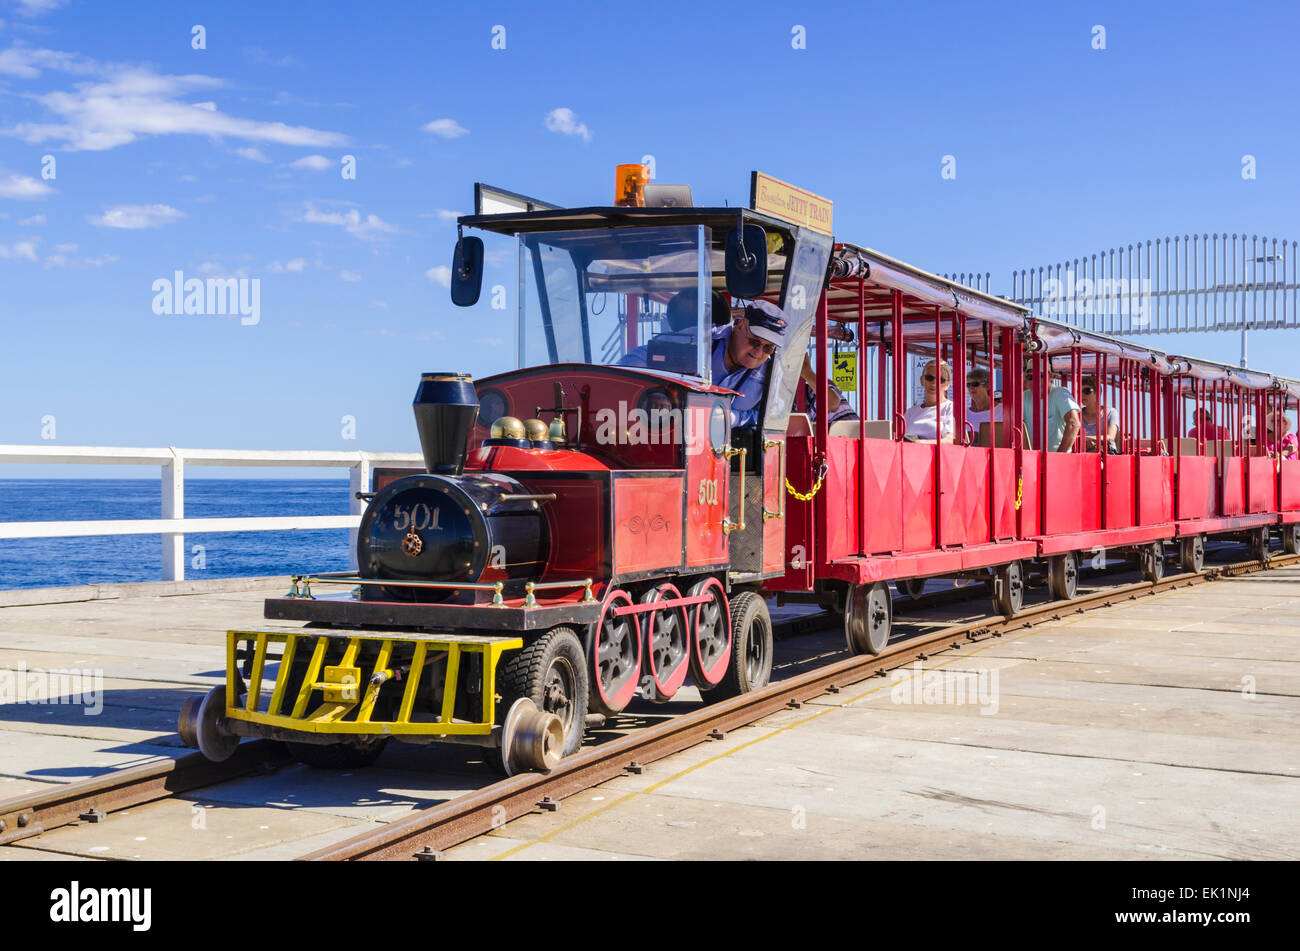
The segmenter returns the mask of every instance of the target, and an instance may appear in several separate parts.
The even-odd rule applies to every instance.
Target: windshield
[[[708,379],[709,366],[704,345],[711,322],[710,229],[701,225],[662,228],[612,229],[518,235],[519,289],[518,357],[520,367],[571,362],[642,367]]]

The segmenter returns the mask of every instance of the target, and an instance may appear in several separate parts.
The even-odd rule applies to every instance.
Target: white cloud
[[[138,229],[160,227],[185,217],[184,213],[170,206],[162,204],[150,205],[121,205],[106,209],[103,215],[89,218],[90,222],[97,226],[124,229]]]
[[[261,163],[270,163],[271,159],[266,156],[258,147],[248,147],[246,148],[235,149],[235,153],[241,157],[249,160]]]
[[[301,258],[297,258],[286,262],[285,267],[286,271],[295,273],[299,273],[305,270],[307,263],[305,259]]]
[[[429,280],[436,284],[449,288],[451,279],[451,270],[449,266],[440,265],[428,269],[425,273]]]
[[[29,240],[16,242],[11,246],[0,244],[0,259],[8,259],[37,261],[36,248],[38,241]]]
[[[378,300],[372,302],[370,306],[377,309],[388,309],[389,305],[386,301]]]
[[[551,111],[545,118],[545,125],[548,130],[572,136],[579,136],[585,141],[591,141],[591,132],[585,123],[578,122],[576,115],[572,110],[566,107],[559,107]]]
[[[333,164],[329,159],[322,155],[314,154],[305,156],[290,163],[291,168],[306,169],[317,171],[325,170],[331,167]]]
[[[31,199],[43,198],[54,192],[53,188],[44,182],[18,173],[7,173],[0,170],[0,198]]]
[[[68,0],[17,0],[19,14],[28,17],[33,17],[56,10],[66,4]]]
[[[75,253],[78,247],[77,243],[61,243],[56,245],[54,250],[58,254],[70,254]]]
[[[436,212],[437,217],[441,220],[446,221],[454,221],[461,217],[462,213],[458,211],[445,209],[438,209]]]
[[[468,134],[468,130],[461,126],[455,120],[448,118],[442,118],[430,122],[423,126],[423,131],[431,133],[447,139],[453,139]]]
[[[101,64],[62,52],[20,48],[0,52],[0,72],[31,79],[46,68],[75,73],[98,73],[101,81],[77,83],[72,91],[57,91],[29,96],[48,110],[54,121],[42,123],[21,123],[3,131],[31,143],[62,142],[69,150],[106,150],[136,141],[139,137],[178,134],[201,135],[310,147],[345,145],[345,135],[301,126],[243,118],[222,113],[211,101],[195,105],[182,99],[197,90],[226,86],[222,79],[196,74],[180,76],[159,74],[148,68]]]
[[[347,270],[341,270],[339,273],[339,277],[342,281],[354,283],[362,281],[362,275],[358,272]]]
[[[46,224],[46,216],[42,214],[38,214],[19,221],[20,226],[29,226],[42,225]]]
[[[309,202],[304,213],[298,220],[305,223],[324,224],[342,227],[350,234],[361,240],[375,240],[386,234],[399,234],[400,229],[372,214],[363,217],[357,209],[353,208],[345,212],[329,212],[319,210]]]

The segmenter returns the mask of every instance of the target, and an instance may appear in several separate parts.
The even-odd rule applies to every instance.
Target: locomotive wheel
[[[589,632],[587,650],[587,672],[589,676],[589,706],[591,711],[609,717],[622,711],[634,695],[639,683],[642,660],[642,640],[635,614],[615,615],[615,609],[633,604],[626,591],[616,590],[606,596],[599,621]]]
[[[673,697],[684,682],[690,666],[689,626],[687,612],[683,606],[660,609],[643,616],[646,636],[643,652],[652,698],[657,702],[665,702]],[[641,603],[682,598],[679,590],[669,582],[647,592]]]
[[[1013,561],[1008,564],[996,567],[994,578],[994,606],[997,611],[1005,616],[1010,617],[1020,612],[1023,606],[1024,586],[1024,570],[1020,561]]]
[[[1263,526],[1250,532],[1250,550],[1252,558],[1263,563],[1267,563],[1270,557],[1270,531],[1267,526]]]
[[[695,584],[689,591],[689,596],[694,597],[704,594],[711,594],[711,600],[696,605],[692,615],[690,646],[690,674],[695,685],[702,691],[715,687],[725,676],[730,662],[733,645],[729,606],[725,591],[717,578],[709,577]]]
[[[234,752],[240,741],[240,737],[225,730],[226,687],[213,687],[205,696],[189,698],[183,706],[179,717],[178,731],[186,744],[197,749],[210,761],[221,762],[229,758]]]
[[[499,662],[496,677],[497,692],[501,695],[500,710],[511,711],[519,699],[529,699],[535,711],[558,716],[563,736],[561,755],[568,756],[581,747],[589,696],[592,692],[588,679],[587,661],[577,634],[570,627],[557,627],[536,638],[519,650],[506,653]]]
[[[887,646],[892,626],[892,602],[887,584],[882,581],[871,584],[853,585],[848,591],[845,604],[845,629],[848,648],[854,654],[879,654]]]
[[[1300,554],[1300,523],[1294,523],[1283,526],[1281,531],[1283,546],[1286,553],[1291,554]]]
[[[1153,582],[1159,582],[1164,576],[1164,547],[1162,541],[1155,541],[1143,549],[1141,555],[1141,567],[1143,579]]]
[[[363,746],[342,743],[326,745],[306,743],[287,742],[286,745],[294,758],[313,768],[335,770],[364,768],[374,764],[385,748],[388,741],[388,737],[381,737]]]
[[[1077,594],[1079,571],[1079,562],[1078,553],[1068,552],[1052,557],[1049,564],[1049,593],[1054,600],[1073,600]]]
[[[771,672],[774,640],[772,624],[765,600],[756,592],[744,592],[731,600],[731,627],[732,655],[724,676],[716,688],[701,693],[705,702],[715,702],[759,689],[767,685]]]
[[[921,597],[924,591],[925,583],[925,579],[919,578],[909,578],[896,581],[899,591],[904,594],[913,599],[917,599]],[[871,651],[871,653],[878,653],[878,651]]]
[[[1199,573],[1203,570],[1205,551],[1204,537],[1198,534],[1183,539],[1180,544],[1180,564],[1185,573]]]

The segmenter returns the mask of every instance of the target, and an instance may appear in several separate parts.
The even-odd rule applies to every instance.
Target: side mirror
[[[466,307],[475,305],[480,297],[484,264],[484,243],[480,237],[461,237],[456,244],[453,258],[450,289],[452,301],[457,306]]]
[[[738,227],[728,233],[725,248],[725,271],[727,292],[734,297],[752,299],[760,296],[766,291],[767,275],[767,241],[766,234],[761,226],[754,224],[745,224],[742,230]]]

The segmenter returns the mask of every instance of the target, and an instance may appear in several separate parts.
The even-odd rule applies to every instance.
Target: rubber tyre
[[[383,752],[388,742],[388,737],[383,737],[363,747],[346,744],[325,745],[290,742],[285,743],[292,756],[304,764],[314,768],[330,770],[358,769],[371,766]]]
[[[732,655],[726,674],[716,688],[701,692],[705,703],[715,702],[760,689],[768,684],[771,674],[774,644],[773,627],[765,600],[756,592],[743,592],[730,601],[732,641]]]
[[[993,601],[995,610],[1007,617],[1011,617],[1020,612],[1023,606],[1023,599],[1025,587],[1025,571],[1021,562],[1015,561],[995,569],[993,589],[994,593]]]
[[[1184,572],[1191,573],[1200,573],[1204,566],[1205,553],[1204,536],[1198,534],[1183,539],[1180,545],[1180,565]]]
[[[588,705],[589,686],[586,655],[577,634],[569,627],[557,627],[536,638],[519,650],[506,653],[499,662],[496,675],[496,691],[502,698],[498,706],[498,715],[501,719],[518,698],[527,697],[541,710],[558,714],[564,726],[563,756],[571,755],[581,747]],[[557,677],[559,681],[559,695],[549,689]],[[571,696],[560,698],[569,690],[574,691]]]
[[[1049,562],[1048,583],[1050,596],[1055,600],[1069,601],[1074,599],[1077,594],[1079,567],[1078,555],[1072,551],[1052,557]]]

